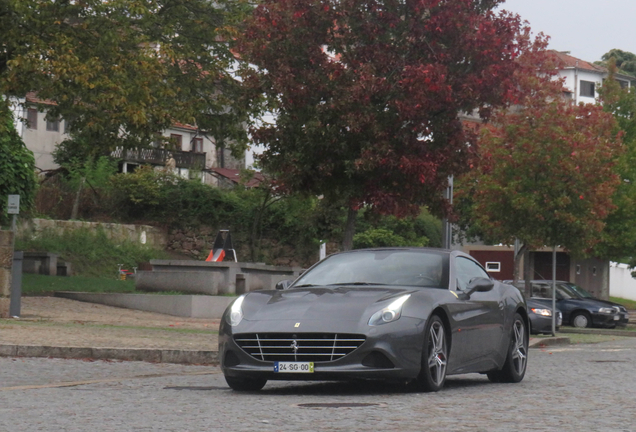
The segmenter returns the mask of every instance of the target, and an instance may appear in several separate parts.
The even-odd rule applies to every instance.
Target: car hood
[[[406,288],[386,287],[350,287],[344,286],[332,288],[317,287],[270,291],[254,291],[245,296],[242,307],[245,320],[253,321],[302,319],[307,320],[327,320],[332,319],[357,321],[362,317],[374,312],[387,304],[389,300],[412,291]],[[372,308],[372,312],[367,311]]]
[[[590,298],[582,298],[580,299],[565,299],[557,301],[557,305],[560,303],[564,304],[575,305],[580,305],[580,306],[592,309],[597,309],[605,307],[619,306],[610,302],[606,302],[602,300]],[[551,305],[552,300],[548,299],[542,299],[534,298],[534,300],[543,304],[547,305]]]
[[[603,305],[600,307],[618,307],[620,311],[621,310],[625,307],[621,305],[620,304],[609,301],[598,299],[594,298],[596,299],[585,299],[588,300],[593,300],[598,303]]]

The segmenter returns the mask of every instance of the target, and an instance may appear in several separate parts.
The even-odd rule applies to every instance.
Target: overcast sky
[[[636,53],[636,0],[506,0],[501,8],[519,14],[523,19],[528,21],[535,35],[541,32],[550,36],[549,48],[561,51],[570,51],[572,56],[590,62],[600,60],[603,54],[614,48]]]

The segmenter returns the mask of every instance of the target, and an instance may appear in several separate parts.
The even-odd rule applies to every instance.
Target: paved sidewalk
[[[186,318],[88,303],[52,297],[22,297],[22,316],[17,319],[0,320],[0,355],[5,356],[83,358],[101,358],[183,363],[217,363],[219,320]]]
[[[219,320],[187,318],[107,306],[54,297],[22,297],[22,316],[17,319],[0,320],[0,356],[110,359],[192,364],[216,364],[218,360],[218,334]],[[529,346],[538,348],[550,345],[569,343],[569,338],[565,337],[549,338],[531,338]]]

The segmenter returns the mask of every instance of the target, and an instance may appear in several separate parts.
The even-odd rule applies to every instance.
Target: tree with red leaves
[[[517,61],[520,56],[544,48],[544,41],[531,39],[529,30],[515,14],[493,11],[503,0],[263,0],[255,10],[237,44],[241,57],[257,67],[245,73],[245,85],[266,96],[269,111],[274,114],[276,124],[265,124],[252,131],[255,141],[266,146],[262,166],[276,177],[281,190],[323,196],[329,203],[340,203],[349,210],[343,245],[345,250],[351,247],[357,210],[365,206],[378,213],[402,216],[417,213],[423,204],[439,215],[448,214],[449,206],[442,196],[449,176],[464,172],[475,149],[475,135],[463,128],[460,114],[477,112],[481,118],[488,119],[492,109],[511,103],[516,91],[515,75],[524,66]]]

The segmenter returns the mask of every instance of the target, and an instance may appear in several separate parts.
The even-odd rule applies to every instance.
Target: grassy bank
[[[617,303],[618,303],[624,306],[629,310],[636,310],[636,301],[617,297],[610,297],[610,301]]]
[[[17,238],[15,249],[23,251],[44,251],[57,254],[61,260],[71,263],[73,274],[80,276],[111,278],[117,277],[119,264],[123,264],[123,268],[131,270],[139,265],[152,259],[165,259],[169,257],[163,250],[157,250],[141,244],[129,241],[121,242],[116,242],[110,239],[103,230],[80,229],[59,234],[46,231],[37,236]]]
[[[48,295],[56,291],[69,291],[84,292],[107,293],[136,293],[134,280],[127,280],[123,281],[112,278],[81,276],[64,277],[58,276],[50,276],[31,274],[23,274],[22,283],[22,291],[23,295]]]

